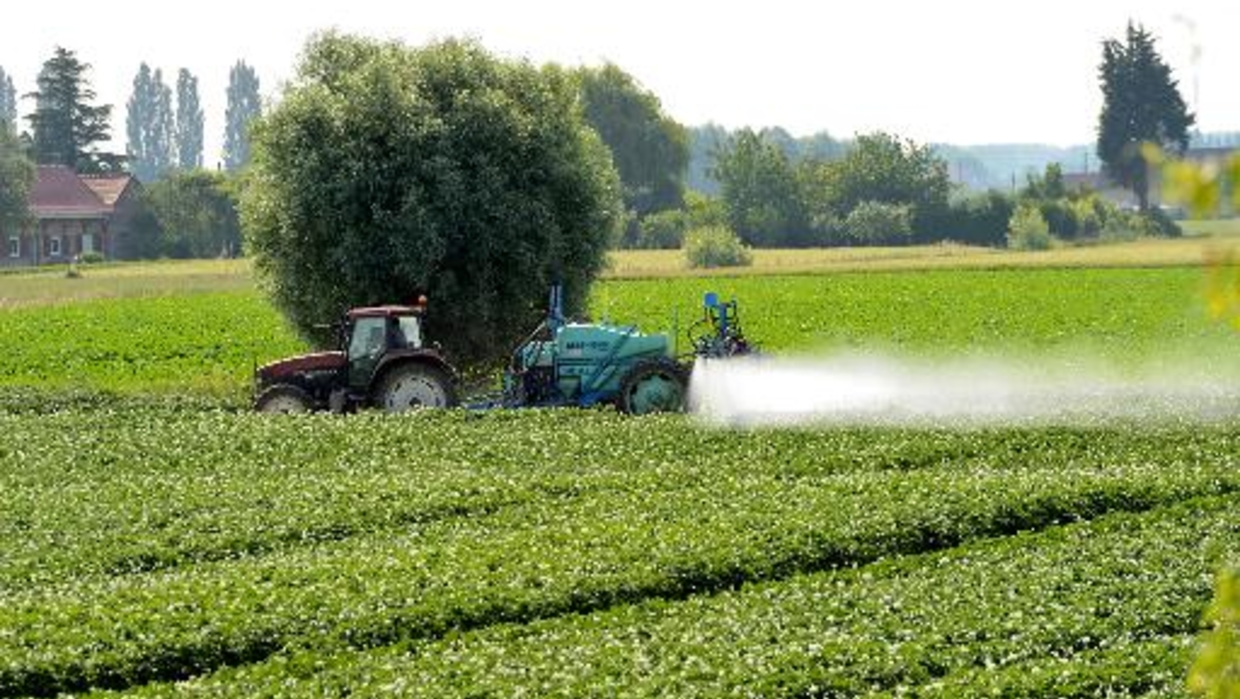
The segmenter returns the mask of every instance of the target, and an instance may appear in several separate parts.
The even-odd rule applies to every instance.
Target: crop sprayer
[[[547,316],[514,351],[502,377],[502,393],[466,402],[467,409],[612,405],[628,414],[681,411],[685,408],[692,362],[702,359],[719,359],[749,354],[754,351],[741,330],[736,299],[724,303],[714,292],[704,295],[703,316],[688,329],[692,350],[680,357],[666,334],[645,334],[633,326],[572,322],[564,317],[562,288],[557,285],[550,290]],[[423,407],[452,407],[460,404],[458,374],[435,345],[427,343],[421,331],[425,299],[415,305],[356,308],[347,311],[338,326],[338,350],[306,354],[266,364],[255,371],[255,408],[262,412],[349,411],[371,406],[394,412]]]

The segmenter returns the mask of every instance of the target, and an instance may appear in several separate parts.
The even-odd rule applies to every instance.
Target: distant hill
[[[1059,163],[1066,173],[1097,172],[1100,166],[1093,143],[1062,147],[1039,144],[993,144],[966,146],[933,143],[932,148],[947,162],[952,179],[971,190],[1021,188],[1029,174],[1042,172],[1049,163]],[[733,132],[715,123],[690,128],[690,158],[687,183],[691,189],[708,194],[717,194],[719,185],[710,175],[715,153],[730,144]],[[835,139],[825,131],[797,138],[778,126],[760,130],[765,138],[779,145],[791,159],[814,158],[830,159],[842,156],[850,146],[851,140]],[[1240,131],[1198,133],[1191,139],[1190,148],[1240,147]]]

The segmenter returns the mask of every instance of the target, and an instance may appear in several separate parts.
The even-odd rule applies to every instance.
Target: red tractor
[[[425,345],[422,330],[424,303],[416,306],[387,306],[356,308],[347,312],[338,327],[339,349],[302,355],[269,363],[257,369],[255,375],[256,390],[255,409],[264,412],[303,412],[315,410],[346,412],[361,407],[377,407],[393,412],[422,407],[452,407],[457,405],[456,372],[436,346]]]

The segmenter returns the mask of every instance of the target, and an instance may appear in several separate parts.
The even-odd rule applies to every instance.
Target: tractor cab
[[[342,330],[342,345],[347,361],[347,384],[354,389],[364,389],[369,386],[377,368],[386,358],[423,349],[423,341],[421,324],[422,306],[380,306],[357,308],[347,311]]]

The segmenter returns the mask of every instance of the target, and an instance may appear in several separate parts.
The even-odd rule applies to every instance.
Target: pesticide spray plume
[[[794,358],[746,358],[698,361],[690,385],[690,410],[711,424],[740,427],[822,425],[992,426],[1014,424],[1095,424],[1108,421],[1217,422],[1240,418],[1240,372],[1235,364],[1161,358],[1133,369],[1075,355],[1061,358],[969,357],[934,360],[885,354],[856,352]]]

